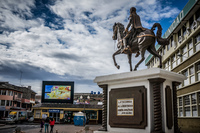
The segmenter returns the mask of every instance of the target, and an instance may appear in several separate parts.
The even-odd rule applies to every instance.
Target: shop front
[[[64,123],[66,123],[71,124],[73,119],[73,113],[75,112],[71,111],[64,111]]]
[[[85,112],[86,114],[87,120],[87,124],[100,124],[102,117],[102,106],[100,105],[88,105],[85,107],[85,111],[84,109],[82,106],[82,105],[73,105],[66,104],[66,105],[68,107],[64,108],[63,107],[64,103],[60,108],[58,107],[48,107],[47,104],[43,104],[41,105],[37,105],[33,106],[34,112],[34,120],[39,122],[42,119],[46,119],[46,117],[54,118],[57,123],[63,123],[70,124],[74,124],[73,120],[75,113],[81,112]],[[53,103],[52,105],[54,105]]]
[[[86,124],[98,124],[98,117],[99,111],[97,110],[85,110],[86,116],[86,121],[87,119]],[[69,124],[73,123],[73,120],[75,113],[82,111],[80,112],[85,112],[81,109],[77,111],[64,111],[64,122]]]
[[[50,118],[54,118],[55,120],[55,122],[60,122],[60,109],[49,109],[49,116]],[[62,110],[62,112],[63,112],[63,111]]]

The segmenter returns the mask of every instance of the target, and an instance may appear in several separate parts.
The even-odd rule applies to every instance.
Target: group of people
[[[54,118],[49,118],[48,116],[45,120],[41,120],[41,128],[40,132],[42,132],[43,127],[45,127],[45,133],[47,133],[49,132],[49,124],[51,128],[50,133],[53,133],[53,128],[55,124],[55,122]],[[46,132],[46,131],[47,131],[48,132]]]

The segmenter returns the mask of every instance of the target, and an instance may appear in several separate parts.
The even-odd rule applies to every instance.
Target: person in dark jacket
[[[48,116],[45,120],[45,124],[44,122],[45,128],[45,133],[46,133],[46,129],[47,131],[47,133],[49,132],[48,127],[49,127],[49,123],[50,121]]]
[[[44,122],[45,121],[41,120],[40,125],[41,129],[40,131],[41,133],[44,126]]]

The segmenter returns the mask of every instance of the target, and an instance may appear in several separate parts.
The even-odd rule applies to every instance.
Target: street
[[[82,126],[78,126],[63,124],[55,124],[53,132],[56,133],[56,130],[58,130],[58,133],[74,133],[79,131],[85,128]],[[16,126],[21,128],[21,131],[24,131],[26,133],[40,133],[39,130],[40,132],[40,125],[38,124],[28,124],[24,123],[26,124],[16,124]],[[15,130],[15,128],[10,128],[6,129],[0,129],[0,133],[13,133]],[[97,130],[102,126],[100,125],[86,125],[89,126],[91,130]],[[44,129],[43,127],[43,131],[42,133],[44,133]],[[49,130],[50,132],[50,128],[49,126]],[[91,133],[93,132],[91,131],[90,131]],[[15,126],[14,124],[13,126]],[[82,133],[84,133],[83,131]]]
[[[21,128],[22,131],[33,129],[40,128],[40,125],[23,125],[17,124],[16,126]],[[15,128],[8,128],[10,129],[6,129],[0,130],[0,133],[13,133],[15,130]]]

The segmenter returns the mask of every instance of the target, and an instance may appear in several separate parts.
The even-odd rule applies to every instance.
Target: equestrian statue
[[[130,71],[132,71],[132,62],[131,64],[132,53],[136,53],[136,56],[134,57],[139,57],[137,56],[141,55],[141,59],[135,66],[134,71],[136,71],[138,66],[145,60],[144,54],[145,56],[145,51],[147,50],[153,55],[156,57],[158,57],[160,61],[159,63],[160,63],[159,67],[162,68],[162,59],[161,55],[159,55],[155,48],[155,45],[156,39],[160,46],[161,45],[168,45],[169,43],[170,42],[166,39],[161,37],[162,33],[162,28],[160,24],[159,23],[155,23],[152,27],[153,28],[149,29],[142,27],[141,21],[139,15],[137,15],[135,6],[130,8],[130,13],[129,22],[126,28],[127,29],[125,29],[123,24],[119,23],[115,23],[113,27],[113,40],[118,40],[118,42],[117,46],[118,50],[113,54],[113,58],[114,64],[119,70],[120,66],[116,63],[115,56],[115,55],[122,54],[127,54],[129,61],[130,67]],[[157,32],[155,36],[154,31],[157,26]],[[128,30],[131,25],[131,27],[129,31]]]

